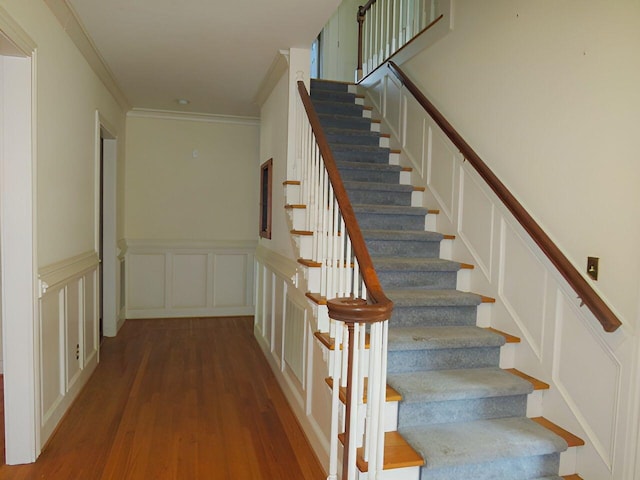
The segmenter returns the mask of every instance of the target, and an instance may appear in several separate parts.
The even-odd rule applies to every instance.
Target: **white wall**
[[[129,114],[127,123],[126,208],[126,239],[121,246],[125,252],[126,318],[244,315],[253,313],[253,252],[257,243],[258,229],[259,165],[258,158],[259,125],[257,119],[196,115],[134,110]]]
[[[640,191],[637,187],[640,170],[635,146],[636,128],[640,119],[640,98],[636,92],[640,80],[640,64],[636,61],[640,27],[640,4],[632,0],[612,2],[602,0],[554,2],[549,0],[535,2],[498,0],[488,2],[456,1],[453,32],[403,66],[406,71],[539,222],[581,272],[586,270],[586,256],[600,256],[600,280],[592,283],[619,315],[627,328],[637,330],[639,321],[640,251],[637,247],[640,237]]]

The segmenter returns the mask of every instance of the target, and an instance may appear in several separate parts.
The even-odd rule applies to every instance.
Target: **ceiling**
[[[67,0],[133,108],[167,110],[241,116],[256,116],[260,109],[254,102],[258,89],[279,49],[294,47],[308,47],[339,4],[338,0]],[[190,102],[187,106],[177,104],[177,99],[186,99]]]

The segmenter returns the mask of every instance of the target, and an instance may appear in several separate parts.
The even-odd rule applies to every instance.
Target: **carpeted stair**
[[[425,231],[425,217],[429,210],[411,206],[412,186],[399,184],[401,167],[389,164],[390,148],[380,147],[380,135],[371,131],[371,120],[363,117],[363,106],[355,104],[356,95],[348,92],[347,84],[312,80],[311,97],[319,115],[383,287],[395,305],[389,328],[388,383],[403,395],[398,411],[398,430],[423,457],[425,462],[420,474],[420,480],[483,480],[487,479],[516,480],[558,480],[559,456],[568,446],[562,438],[526,417],[527,396],[534,389],[531,383],[499,368],[500,347],[506,342],[504,336],[476,326],[477,307],[483,300],[481,296],[456,290],[456,278],[462,264],[438,258],[443,234]]]

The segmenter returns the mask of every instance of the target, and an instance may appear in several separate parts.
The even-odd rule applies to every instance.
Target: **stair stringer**
[[[390,148],[402,148],[399,164],[413,169],[405,174],[404,182],[425,187],[422,206],[438,206],[443,214],[437,216],[436,230],[456,237],[447,256],[479,266],[470,275],[468,289],[496,298],[496,304],[479,308],[478,326],[491,326],[518,336],[524,341],[516,347],[509,344],[502,348],[500,366],[504,368],[518,368],[550,384],[549,392],[535,392],[529,396],[527,411],[529,417],[542,415],[568,428],[588,441],[584,447],[570,448],[561,454],[560,475],[567,475],[577,471],[584,475],[591,469],[594,478],[612,478],[616,456],[622,456],[623,452],[615,452],[615,444],[624,445],[628,430],[624,420],[624,410],[632,399],[633,369],[624,367],[633,363],[631,351],[619,347],[632,338],[622,329],[614,335],[605,333],[591,312],[581,306],[573,291],[529,236],[444,135],[436,132],[438,127],[428,118],[419,118],[424,124],[424,162],[418,161],[406,151],[407,145],[421,143],[405,137],[402,143],[396,135],[405,136],[402,126],[411,108],[390,107],[388,103],[391,96],[411,103],[406,92],[388,95],[388,89],[403,89],[388,77],[373,81],[373,90],[361,88],[360,92],[365,93],[370,104],[384,105],[387,112],[398,112],[397,117],[381,116],[382,131],[391,133]],[[582,338],[587,338],[595,349],[594,354],[607,365],[606,371],[616,379],[612,383],[603,372],[599,381],[580,371],[580,361],[574,359],[572,373],[583,376],[583,382],[595,385],[601,382],[611,387],[606,394],[594,395],[599,399],[607,399],[609,420],[610,438],[605,438],[586,412],[601,410],[596,400],[578,396],[574,385],[567,381],[569,375],[560,359],[571,357],[563,343],[574,333]],[[525,308],[511,299],[507,275],[512,274],[505,263],[511,253],[509,247],[519,249],[525,263],[538,269],[540,282],[535,314],[527,316]],[[434,175],[433,145],[426,141],[438,137],[448,145],[447,160],[451,165],[451,195],[446,197],[438,193]],[[476,232],[465,221],[464,215],[470,215],[470,193],[488,204],[487,215],[490,234],[485,251],[480,250]],[[600,463],[591,461],[594,455],[600,456]],[[584,353],[587,362],[591,353]]]

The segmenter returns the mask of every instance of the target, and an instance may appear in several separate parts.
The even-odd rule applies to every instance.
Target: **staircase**
[[[402,397],[397,410],[397,431],[419,455],[413,465],[420,465],[418,476],[420,480],[559,479],[560,453],[582,441],[542,418],[526,418],[528,396],[534,389],[549,387],[516,370],[499,369],[500,351],[505,342],[518,340],[500,332],[476,326],[478,306],[492,300],[478,295],[457,290],[459,272],[473,267],[440,258],[440,243],[453,240],[440,233],[425,230],[425,225],[436,225],[430,218],[438,212],[411,205],[417,190],[400,182],[402,167],[397,165],[399,152],[389,149],[389,138],[376,131],[380,128],[370,119],[371,112],[355,92],[355,87],[336,82],[312,81],[311,96],[347,190],[382,286],[395,305],[389,328],[388,385]],[[406,468],[409,464],[392,465],[391,455],[385,454],[385,469]],[[359,469],[366,472],[366,463],[360,460]]]

